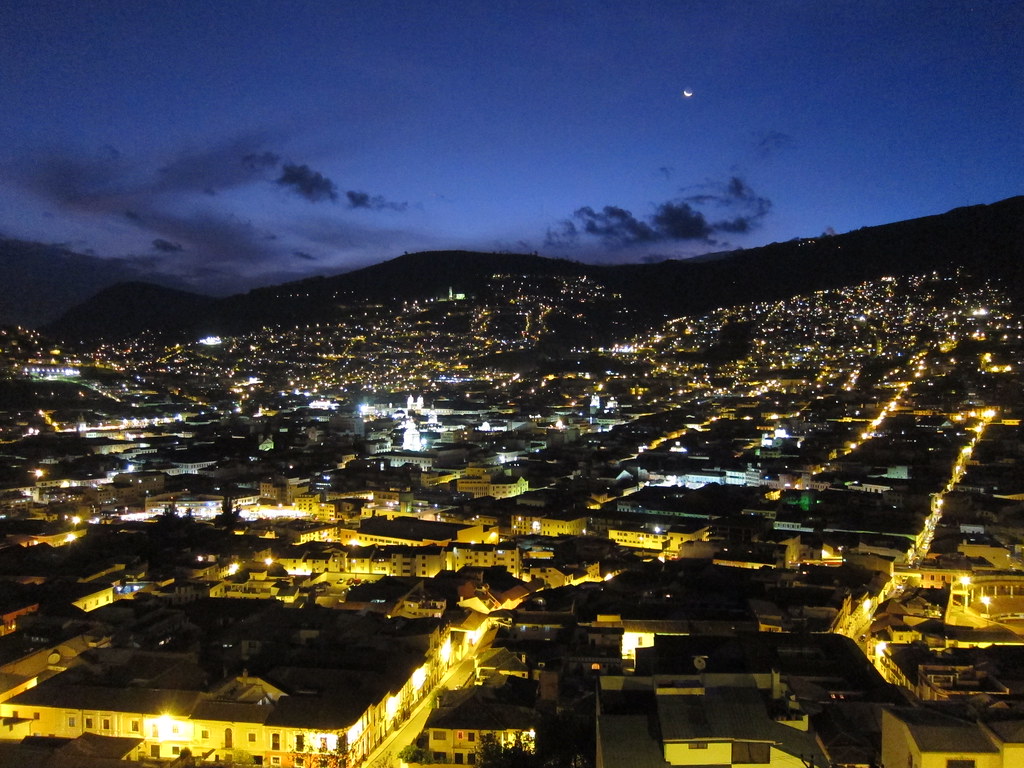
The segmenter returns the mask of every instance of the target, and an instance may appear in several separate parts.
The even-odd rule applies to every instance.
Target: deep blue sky
[[[317,273],[331,273],[416,250],[451,248],[528,251],[590,262],[683,256],[911,218],[1024,193],[1024,13],[1018,0],[967,3],[953,0],[568,2],[532,0],[464,2],[305,2],[5,0],[0,12],[0,234],[53,243],[188,280],[197,288],[220,292]]]

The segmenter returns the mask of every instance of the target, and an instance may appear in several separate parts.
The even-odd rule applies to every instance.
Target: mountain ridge
[[[493,273],[586,276],[605,285],[638,311],[652,315],[688,314],[718,307],[780,298],[884,276],[963,268],[983,276],[990,274],[1006,279],[1017,296],[1024,293],[1024,195],[990,204],[962,207],[943,213],[831,235],[770,244],[694,260],[674,260],[637,264],[597,265],[530,254],[491,253],[459,250],[407,253],[370,266],[331,276],[312,277],[219,298],[155,286],[141,290],[138,283],[112,285],[42,329],[62,339],[128,336],[147,330],[177,336],[238,333],[269,325],[329,322],[337,304],[437,298],[451,290],[472,295]],[[126,294],[142,290],[145,299],[134,299]]]

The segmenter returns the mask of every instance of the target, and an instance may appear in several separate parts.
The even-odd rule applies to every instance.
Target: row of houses
[[[227,678],[212,688],[195,684],[202,676],[195,668],[198,662],[188,655],[86,647],[66,663],[68,670],[56,675],[43,669],[31,683],[0,703],[0,740],[17,740],[29,737],[76,739],[88,734],[130,745],[125,755],[131,759],[173,760],[188,755],[206,761],[290,767],[357,765],[421,701],[452,666],[472,652],[482,633],[480,622],[454,623],[431,620],[417,624],[406,624],[377,655],[378,663],[323,667],[282,663],[257,676],[244,673]],[[290,642],[316,637],[317,630],[308,624]],[[262,648],[248,635],[243,654],[256,655]]]

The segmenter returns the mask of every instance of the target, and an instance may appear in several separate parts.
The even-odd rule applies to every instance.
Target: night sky
[[[0,12],[0,235],[55,244],[121,263],[144,274],[177,278],[199,290],[221,293],[313,274],[334,273],[418,250],[454,248],[524,252],[602,262],[682,257],[928,215],[1024,193],[1024,5],[1017,0],[967,3],[952,0],[571,2],[519,0],[512,2],[302,2],[5,0]]]

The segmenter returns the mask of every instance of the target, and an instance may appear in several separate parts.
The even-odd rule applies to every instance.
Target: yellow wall
[[[691,748],[691,743],[664,743],[664,753],[666,761],[673,765],[732,765],[732,751],[731,742],[710,743],[706,741],[707,749],[697,749]]]

